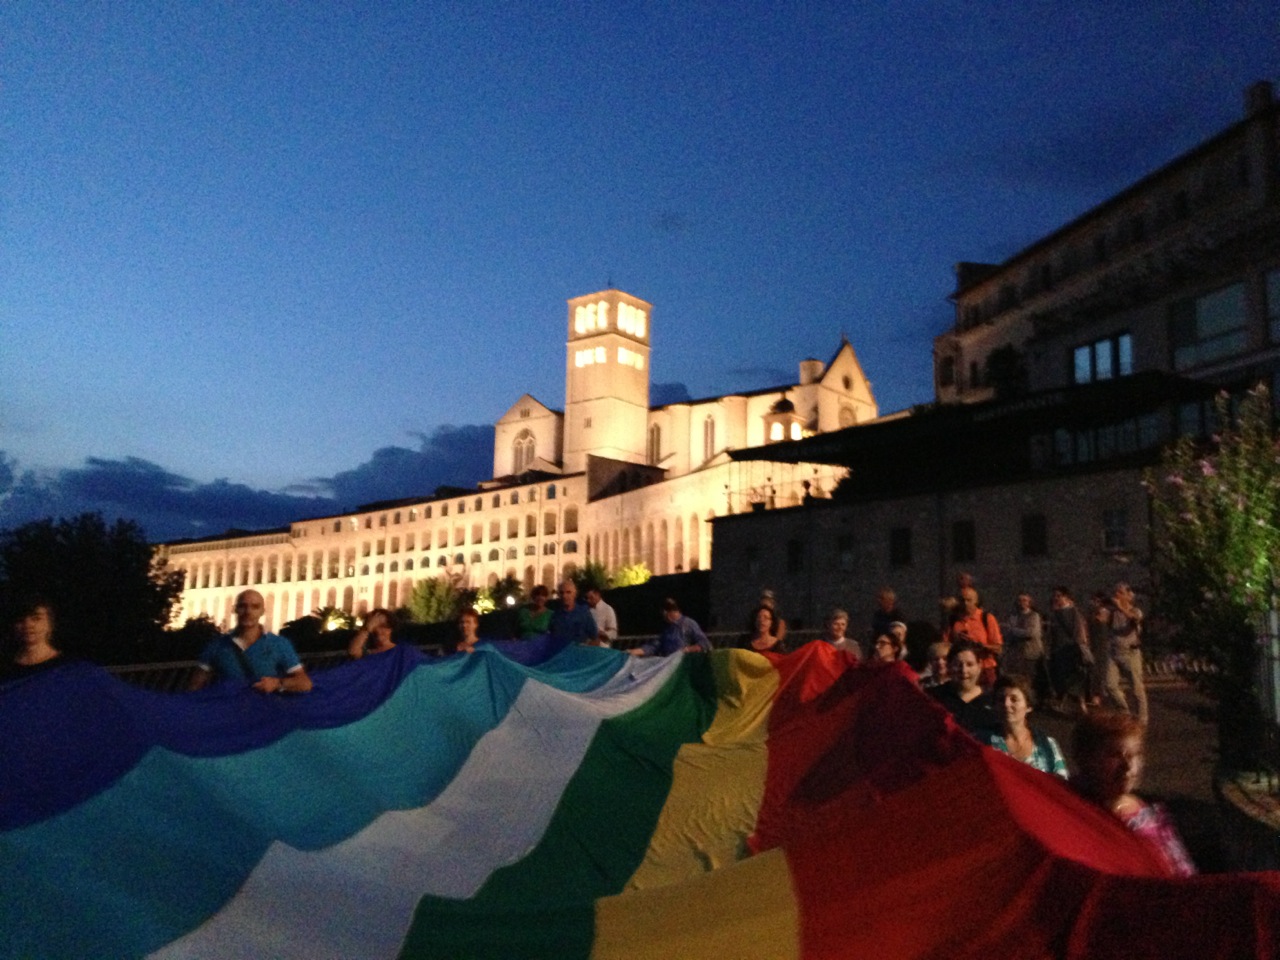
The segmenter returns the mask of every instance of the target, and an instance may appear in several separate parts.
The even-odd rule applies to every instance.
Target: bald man
[[[260,622],[265,610],[265,603],[261,594],[254,590],[245,590],[237,596],[235,605],[236,627],[231,633],[222,635],[209,643],[198,657],[198,669],[192,678],[189,689],[194,691],[204,688],[214,679],[251,684],[253,689],[263,694],[284,693],[304,693],[312,690],[312,682],[288,639],[265,631]]]

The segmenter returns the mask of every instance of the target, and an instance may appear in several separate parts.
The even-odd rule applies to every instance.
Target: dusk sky
[[[653,303],[651,376],[664,395],[706,396],[793,381],[800,358],[828,358],[847,334],[886,413],[931,399],[930,339],[947,327],[955,261],[1003,259],[1240,117],[1247,84],[1276,77],[1280,7],[1271,2],[1017,3],[1000,10],[969,3],[248,4],[18,3],[0,9],[0,529],[37,517],[92,510],[138,519],[154,539],[275,525],[381,498],[429,494],[440,483],[471,484],[491,473],[491,425],[523,392],[562,407],[567,299],[614,285]]]

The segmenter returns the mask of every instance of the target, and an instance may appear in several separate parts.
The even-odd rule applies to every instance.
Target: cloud
[[[430,434],[415,434],[419,442],[417,451],[395,446],[381,448],[375,451],[369,461],[349,470],[314,481],[326,488],[334,499],[352,507],[360,503],[430,494],[440,485],[470,486],[492,475],[494,429],[490,426],[439,426]]]
[[[741,366],[729,370],[728,374],[736,380],[745,383],[758,383],[764,385],[780,385],[795,382],[795,372],[780,367],[762,366]]]
[[[130,457],[122,459],[87,458],[83,466],[50,471],[20,470],[17,462],[0,451],[0,529],[10,529],[40,518],[73,516],[85,512],[100,512],[109,520],[123,517],[138,522],[153,541],[216,535],[228,529],[260,529],[282,526],[294,520],[352,510],[359,504],[378,500],[430,495],[441,484],[469,486],[491,474],[493,428],[486,426],[440,426],[429,434],[417,434],[418,450],[390,446],[375,451],[368,461],[343,472],[280,491],[262,490],[223,479],[201,484],[144,459]]]
[[[650,405],[655,406],[692,401],[693,398],[685,384],[680,382],[672,382],[670,383],[652,383],[650,387]]]

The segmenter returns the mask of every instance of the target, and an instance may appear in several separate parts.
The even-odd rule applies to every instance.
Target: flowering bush
[[[1161,469],[1148,473],[1145,484],[1152,497],[1158,609],[1176,626],[1175,640],[1183,649],[1209,661],[1218,671],[1210,683],[1219,700],[1224,761],[1248,762],[1262,721],[1253,684],[1258,654],[1256,638],[1260,621],[1280,593],[1280,447],[1273,429],[1270,395],[1261,385],[1245,395],[1236,408],[1225,393],[1216,398],[1215,413],[1222,432],[1208,444],[1184,436],[1167,451]]]

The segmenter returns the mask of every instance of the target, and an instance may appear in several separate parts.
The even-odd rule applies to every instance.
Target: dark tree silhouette
[[[44,597],[53,605],[56,619],[55,642],[63,651],[106,663],[126,663],[152,659],[164,648],[160,641],[182,589],[182,574],[159,565],[142,528],[132,521],[118,520],[108,527],[101,514],[87,513],[68,519],[33,521],[0,534],[0,594],[5,598],[5,641],[12,618],[8,605],[33,595]]]

